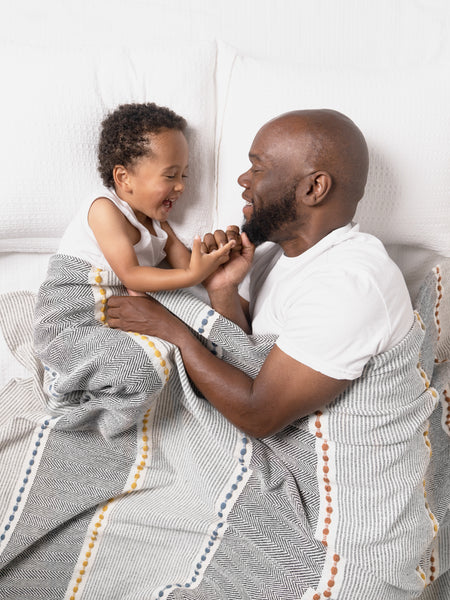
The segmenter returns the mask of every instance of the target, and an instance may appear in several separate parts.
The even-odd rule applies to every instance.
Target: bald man
[[[251,167],[237,179],[243,189],[245,223],[242,229],[242,248],[205,283],[212,306],[248,332],[278,335],[277,340],[255,380],[215,357],[193,336],[185,325],[151,298],[114,298],[109,301],[108,320],[110,326],[156,336],[176,344],[180,349],[188,374],[206,399],[239,428],[256,437],[264,437],[279,431],[292,422],[330,403],[363,373],[364,367],[371,358],[394,347],[406,336],[413,324],[413,312],[408,292],[400,271],[390,259],[380,241],[370,235],[362,233],[352,221],[359,201],[363,195],[368,171],[368,149],[362,133],[347,116],[331,110],[306,110],[286,113],[270,121],[259,130],[249,152]],[[235,234],[233,229],[204,236],[204,251],[212,250]]]

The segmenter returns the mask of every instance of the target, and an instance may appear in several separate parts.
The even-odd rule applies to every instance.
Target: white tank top
[[[153,225],[156,235],[152,235],[149,230],[139,222],[130,206],[124,201],[118,197],[113,189],[104,188],[80,209],[65,231],[59,245],[58,254],[64,254],[80,258],[97,267],[108,270],[113,270],[104,256],[88,223],[88,212],[94,200],[101,197],[105,197],[112,201],[128,220],[140,233],[140,240],[134,247],[140,266],[156,266],[167,256],[164,250],[167,240],[167,234],[161,227],[159,221],[153,220]]]

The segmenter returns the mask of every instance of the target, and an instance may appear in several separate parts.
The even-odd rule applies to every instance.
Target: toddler
[[[200,283],[228,259],[235,240],[227,242],[213,252],[203,253],[200,237],[194,238],[192,254],[176,236],[167,221],[173,206],[184,190],[188,166],[188,146],[184,133],[187,121],[167,108],[150,103],[121,105],[102,122],[98,153],[99,169],[105,187],[90,197],[67,228],[56,254],[50,258],[47,276],[39,290],[35,310],[34,349],[44,365],[43,384],[48,412],[62,417],[59,427],[96,428],[106,437],[117,435],[135,425],[136,421],[157,397],[162,385],[170,379],[170,360],[168,351],[145,337],[102,326],[106,320],[105,310],[108,294],[120,292],[117,279],[133,294],[185,288]],[[173,268],[162,268],[158,266],[165,257]]]
[[[82,208],[66,230],[57,253],[79,257],[97,267],[114,271],[131,295],[193,286],[203,281],[223,263],[227,261],[234,242],[229,242],[216,251],[208,254],[202,253],[200,236],[193,240],[192,254],[175,235],[167,220],[174,204],[184,191],[188,168],[188,145],[185,136],[186,120],[169,109],[152,103],[121,105],[106,117],[102,124],[98,152],[99,169],[105,188],[98,191]],[[157,266],[165,257],[172,269],[161,268]]]

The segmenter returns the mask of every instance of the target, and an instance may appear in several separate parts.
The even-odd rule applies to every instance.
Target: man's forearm
[[[253,398],[253,380],[240,370],[217,358],[186,329],[175,334],[171,341],[177,345],[180,350],[185,367],[188,374],[196,386],[206,399],[230,421],[236,426],[248,433],[257,437],[264,435],[264,429],[266,421],[263,417],[262,407],[254,405]]]
[[[277,432],[295,420],[311,413],[335,399],[351,382],[331,378],[302,364],[282,351],[275,344],[254,380],[243,372],[213,355],[190,331],[187,326],[155,300],[149,297],[112,296],[108,301],[107,319],[110,327],[119,328],[125,331],[138,331],[142,334],[155,336],[173,343],[180,349],[186,370],[195,385],[209,402],[230,421],[239,428],[256,437],[265,437]]]
[[[251,329],[246,315],[243,309],[237,286],[232,286],[234,287],[223,288],[213,291],[208,290],[211,305],[217,312],[238,325],[241,329],[247,333],[251,333]]]

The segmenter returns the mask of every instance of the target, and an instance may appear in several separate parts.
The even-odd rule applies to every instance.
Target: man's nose
[[[240,175],[237,180],[238,184],[242,187],[247,188],[249,187],[249,183],[248,176],[249,170]]]

